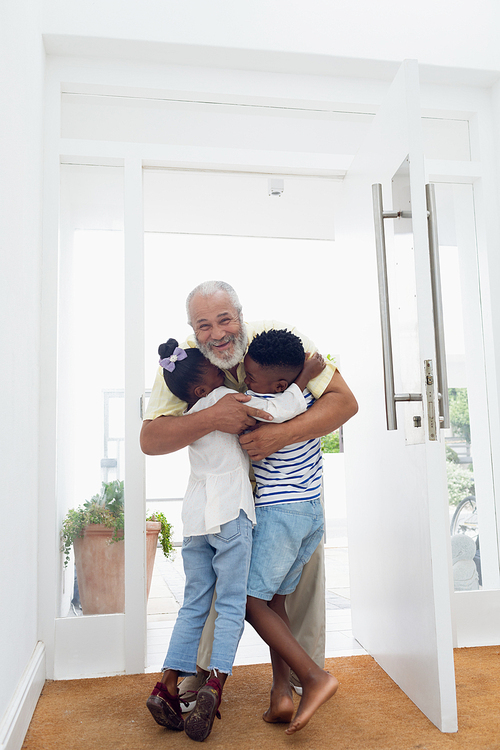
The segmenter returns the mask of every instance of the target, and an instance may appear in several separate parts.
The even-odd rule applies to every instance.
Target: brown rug
[[[238,748],[245,750],[278,750],[282,748],[308,750],[451,750],[500,750],[500,646],[455,650],[459,730],[457,734],[442,734],[414,705],[368,655],[329,659],[326,666],[340,681],[339,691],[328,703],[322,706],[305,728],[293,736],[284,735],[284,725],[268,725],[260,718],[267,705],[271,674],[270,665],[239,666],[234,669],[234,675],[227,683],[221,707],[222,721],[217,720],[205,746],[214,750]],[[193,742],[184,734],[163,729],[155,723],[145,706],[145,702],[159,675],[146,674],[95,679],[48,682],[44,688],[23,746],[25,750],[150,750],[194,750]]]

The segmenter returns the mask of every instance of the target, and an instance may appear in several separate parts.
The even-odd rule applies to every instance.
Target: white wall
[[[500,212],[499,208],[500,198],[500,80],[491,89],[492,126],[491,160],[494,183],[496,188],[495,195],[492,201],[489,222],[490,233],[495,236],[496,242],[489,256],[489,267],[492,278],[500,279],[500,234],[499,230],[500,222]],[[496,325],[494,332],[497,335],[500,331],[500,305],[496,308],[497,316],[494,321]],[[495,298],[498,288],[492,285],[491,294],[493,299]],[[497,354],[497,367],[499,373],[500,371],[500,351]],[[499,384],[499,399],[500,397],[500,382]]]
[[[90,54],[98,50],[97,39],[136,40],[184,45],[204,45],[211,50],[175,50],[175,61],[195,64],[198,55],[212,54],[212,64],[227,65],[228,55],[216,47],[272,53],[271,60],[278,69],[293,70],[294,61],[276,57],[275,53],[300,53],[311,57],[305,62],[312,72],[323,65],[331,71],[335,61],[320,58],[330,57],[380,61],[398,61],[412,56],[424,64],[498,71],[500,67],[500,49],[498,43],[500,8],[497,0],[481,0],[477,3],[465,0],[399,0],[380,0],[374,3],[363,0],[311,0],[305,4],[302,0],[254,0],[250,4],[231,0],[187,0],[174,2],[162,0],[102,0],[98,3],[88,0],[45,0],[44,33],[93,37]],[[149,43],[149,56],[166,54]],[[337,63],[336,72],[341,74]],[[183,57],[185,51],[190,59]]]
[[[2,562],[0,577],[0,721],[37,644],[37,600],[38,394],[40,303],[40,211],[42,171],[42,112],[44,59],[40,28],[40,9],[37,0],[3,0],[0,21],[0,83],[3,103],[0,119],[0,318],[2,322],[0,333],[0,390],[2,402],[0,444],[1,468],[0,477],[0,554]]]

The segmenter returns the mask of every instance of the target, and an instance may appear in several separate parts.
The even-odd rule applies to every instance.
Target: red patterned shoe
[[[204,741],[209,735],[211,731],[215,717],[222,718],[218,709],[221,702],[222,687],[218,678],[212,676],[198,692],[195,708],[188,717],[185,722],[185,733],[192,739],[196,741]]]
[[[148,699],[146,704],[153,717],[158,724],[173,730],[181,731],[184,727],[184,722],[181,711],[179,696],[170,694],[163,683],[157,681],[156,685]]]

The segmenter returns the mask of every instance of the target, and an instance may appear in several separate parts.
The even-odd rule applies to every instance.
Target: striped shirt
[[[320,498],[322,479],[322,458],[319,438],[315,438],[287,446],[262,460],[252,462],[257,486],[255,497],[256,506],[305,501]],[[311,393],[306,389],[303,394],[309,409],[315,401]],[[274,397],[268,394],[258,394],[252,391],[247,391],[249,395],[266,399]]]

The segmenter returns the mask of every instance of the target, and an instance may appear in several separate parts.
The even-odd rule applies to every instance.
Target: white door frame
[[[76,641],[88,643],[83,659],[89,658],[87,676],[140,671],[144,668],[145,616],[129,611],[128,615],[114,615],[85,619],[87,626],[82,621],[57,619],[57,583],[60,577],[59,534],[61,520],[56,502],[57,492],[56,442],[57,438],[57,334],[58,265],[59,161],[93,164],[124,164],[126,174],[125,182],[127,277],[126,284],[127,294],[136,295],[141,271],[137,265],[142,246],[141,176],[141,165],[161,164],[174,167],[195,168],[219,167],[221,163],[236,171],[242,169],[242,153],[212,149],[181,149],[160,144],[120,143],[109,141],[78,141],[59,137],[61,117],[60,94],[65,81],[72,81],[83,90],[94,90],[103,83],[102,69],[95,63],[84,65],[63,59],[51,59],[47,66],[45,149],[45,189],[43,223],[42,333],[41,337],[40,412],[41,446],[40,450],[39,597],[40,636],[47,648],[47,677],[52,678],[79,676],[81,667],[70,660]],[[128,467],[134,467],[128,483],[134,493],[144,493],[143,457],[134,444],[140,424],[138,398],[143,389],[142,364],[134,354],[141,349],[140,325],[133,323],[140,320],[139,297],[134,296],[135,317],[128,320],[130,339],[126,357],[133,366],[127,390],[136,391],[126,402],[128,449],[127,457]],[[140,601],[144,574],[144,542],[141,525],[139,502],[135,507],[128,508],[127,553],[128,565],[126,601]],[[346,170],[350,157],[343,154],[325,159],[311,153],[287,156],[279,168],[302,174],[332,173],[340,174]],[[249,166],[247,153],[244,168],[266,171],[276,169],[276,160],[264,162],[260,151]],[[109,71],[110,87],[128,85],[128,70],[118,75]],[[373,112],[373,106],[361,107],[354,105],[353,111]],[[141,84],[147,90],[149,82],[146,70]]]

